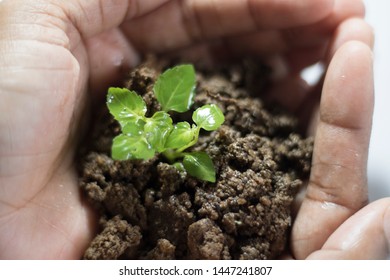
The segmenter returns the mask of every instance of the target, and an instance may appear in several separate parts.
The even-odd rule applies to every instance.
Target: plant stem
[[[195,126],[194,139],[186,145],[176,151],[178,152],[182,152],[188,148],[196,144],[198,140],[199,136],[199,133],[201,128],[197,126]]]
[[[171,164],[175,163],[178,158],[183,158],[185,154],[181,152],[173,150],[174,149],[168,149],[163,152],[162,153],[169,163]]]

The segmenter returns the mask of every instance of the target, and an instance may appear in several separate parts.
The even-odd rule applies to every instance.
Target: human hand
[[[330,62],[323,80],[299,101],[286,99],[286,106],[292,108],[304,123],[308,115],[305,106],[315,104],[317,97],[321,96],[318,110],[314,114],[315,118],[311,118],[309,128],[315,136],[315,144],[313,154],[312,167],[308,185],[297,200],[296,218],[293,225],[290,257],[301,259],[381,259],[390,257],[390,198],[385,198],[368,204],[367,165],[369,143],[374,101],[373,70],[373,57],[371,49],[373,45],[373,32],[365,22],[356,18],[351,18],[342,22],[337,28],[326,52],[325,60]],[[334,10],[334,16],[341,15],[358,2],[354,1],[339,1]],[[274,93],[274,98],[284,98],[286,93],[279,95]],[[295,97],[300,96],[291,94],[294,86],[289,84],[290,94]],[[299,86],[295,86],[298,92],[303,92]],[[316,106],[308,106],[310,112]]]
[[[290,70],[271,94],[279,98],[282,87],[296,88],[300,81],[295,75],[300,69],[324,57],[332,57],[336,50],[347,52],[341,45],[346,41],[354,39],[370,44],[367,32],[344,33],[333,36],[335,29],[349,18],[362,16],[361,2],[357,1],[337,1],[325,0],[296,2],[292,1],[171,1],[166,0],[146,1],[100,1],[4,0],[0,2],[0,113],[0,258],[37,258],[41,259],[80,258],[94,233],[95,217],[79,193],[76,172],[73,160],[78,141],[85,130],[90,103],[99,97],[87,93],[104,92],[106,87],[120,80],[127,69],[137,64],[144,53],[153,52],[162,54],[194,47],[211,56],[216,46],[225,47],[229,52],[276,58],[285,62]],[[337,202],[324,197],[312,208],[307,198],[299,212],[293,233],[293,252],[296,257],[304,257],[320,247],[329,235],[347,218],[366,203],[364,178],[369,129],[372,87],[358,88],[360,96],[369,101],[363,115],[356,114],[356,107],[364,104],[356,102],[351,110],[342,106],[344,101],[359,100],[348,95],[341,101],[332,98],[336,92],[330,89],[348,88],[353,80],[347,79],[345,84],[328,77],[323,94],[333,100],[330,107],[341,109],[333,114],[340,117],[335,124],[359,117],[362,127],[348,138],[336,138],[356,144],[361,156],[349,164],[361,175],[354,185],[360,190],[349,197],[339,196]],[[333,227],[319,238],[311,227],[299,226],[311,210],[330,202],[343,205],[344,200],[358,201],[351,210],[341,213],[335,208]],[[359,69],[370,65],[366,48],[359,45],[356,53]],[[314,164],[313,174],[325,174],[333,166],[323,165],[317,168]],[[334,140],[332,134],[320,135],[321,122],[315,139]],[[316,146],[316,155],[327,154],[322,151],[329,146],[321,143]],[[334,64],[345,65],[344,56],[335,54]],[[301,102],[306,94],[302,90],[294,93]],[[335,66],[328,71],[328,76],[339,75]],[[337,172],[329,184],[346,175]],[[354,19],[361,26],[366,26],[362,20]],[[330,47],[326,48],[328,40],[334,40]],[[368,83],[370,74],[363,71]],[[320,106],[329,109],[324,100]],[[321,225],[327,226],[327,221],[323,220]],[[314,187],[310,184],[308,194]],[[335,183],[336,190],[342,189]]]
[[[319,116],[316,127],[314,148],[310,178],[292,230],[291,245],[291,252],[295,258],[324,259],[382,259],[389,257],[390,233],[390,199],[386,198],[367,205],[368,201],[367,172],[366,167],[373,108],[373,93],[372,52],[368,46],[357,41],[351,41],[340,47],[333,57],[327,72],[322,91]]]

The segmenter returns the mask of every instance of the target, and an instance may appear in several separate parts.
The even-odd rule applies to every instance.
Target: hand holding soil
[[[229,57],[253,57],[269,62],[280,61],[285,67],[276,70],[272,88],[262,96],[265,100],[278,102],[293,114],[314,133],[314,151],[307,190],[292,227],[289,256],[296,258],[382,258],[388,255],[389,234],[388,209],[390,202],[386,199],[367,205],[366,165],[373,103],[372,56],[372,29],[361,19],[364,8],[359,1],[338,0],[302,1],[298,4],[293,1],[280,2],[268,1],[149,1],[42,1],[5,0],[0,2],[0,95],[0,259],[80,259],[98,230],[97,216],[79,189],[75,158],[78,146],[87,133],[92,122],[89,117],[96,104],[100,104],[108,86],[116,85],[149,53],[167,56],[180,54],[195,61],[205,58],[214,59],[214,63]],[[297,74],[301,69],[321,59],[328,66],[325,80],[313,89],[303,85]],[[126,235],[127,226],[119,221],[116,228],[134,242],[138,237]],[[207,221],[192,228],[194,236],[211,222]],[[156,248],[171,248],[169,243],[161,241]],[[171,203],[186,205],[185,196]],[[321,99],[318,116],[314,112],[321,92]]]

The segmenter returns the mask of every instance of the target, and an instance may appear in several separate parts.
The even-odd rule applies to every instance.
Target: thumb
[[[373,202],[358,212],[342,224],[330,237],[321,249],[311,254],[308,258],[313,259],[385,259],[390,257],[390,197]]]

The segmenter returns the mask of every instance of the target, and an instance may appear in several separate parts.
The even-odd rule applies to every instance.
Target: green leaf
[[[167,70],[160,75],[154,86],[154,92],[156,96],[164,111],[168,111],[173,110],[173,111],[182,112],[188,111],[193,102],[193,98],[195,93],[196,78],[195,71],[192,65],[181,65]]]
[[[185,172],[185,167],[184,169],[183,163],[179,162],[176,162],[171,165],[173,166],[180,172]]]
[[[134,122],[127,122],[122,128],[122,133],[127,135],[130,136],[138,136],[142,135],[144,130],[145,122],[143,119],[137,119],[139,120],[134,120]]]
[[[224,116],[222,112],[219,107],[214,104],[210,104],[212,105],[205,105],[197,109],[193,114],[192,118],[195,123],[200,127],[206,130],[207,131],[212,131],[217,129],[221,126],[224,121]]]
[[[142,135],[140,136],[132,136],[121,134],[113,139],[112,152],[112,158],[116,160],[140,159],[149,159],[153,157],[155,153],[155,151]]]
[[[125,88],[116,88],[112,87],[108,89],[107,101],[107,105],[110,112],[114,117],[121,125],[123,127],[129,122],[134,122],[138,119],[144,117],[147,110],[146,104],[142,98],[136,93]]]
[[[186,170],[190,175],[195,177],[201,180],[208,181],[213,183],[216,181],[216,177],[214,165],[210,157],[206,153],[202,152],[195,152],[188,154],[186,154],[183,160],[183,164]]]
[[[168,138],[166,143],[166,147],[168,148],[175,149],[179,149],[189,144],[195,137],[195,130],[191,128],[190,124],[187,122],[180,122],[175,125]]]
[[[144,128],[145,137],[155,150],[162,152],[165,148],[165,144],[169,135],[173,128],[172,121],[171,117],[165,112],[161,111],[156,113],[150,118],[148,118]]]

